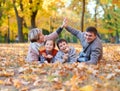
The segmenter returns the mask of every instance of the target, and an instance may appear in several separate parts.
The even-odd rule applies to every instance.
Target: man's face
[[[68,44],[67,43],[63,41],[64,42],[59,43],[59,45],[58,45],[60,50],[65,53],[67,53],[69,50]]]
[[[92,32],[86,32],[85,37],[87,42],[89,43],[93,41],[96,37],[96,35]]]

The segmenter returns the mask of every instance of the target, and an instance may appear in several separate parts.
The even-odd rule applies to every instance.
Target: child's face
[[[44,42],[44,36],[41,32],[39,35],[39,39],[38,42],[40,43]]]
[[[60,44],[58,45],[60,50],[65,53],[68,53],[69,49],[69,47],[67,43],[65,42],[60,42],[62,43],[58,43]]]
[[[54,42],[51,40],[47,40],[45,44],[45,47],[47,51],[52,51],[54,47]]]

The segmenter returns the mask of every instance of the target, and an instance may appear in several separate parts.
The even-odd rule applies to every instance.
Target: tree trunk
[[[119,43],[119,33],[117,29],[116,32],[116,43]]]
[[[31,17],[31,21],[30,19],[31,24],[31,28],[36,28],[36,25],[35,20],[38,10],[37,8],[35,11],[32,11],[32,8],[31,6],[30,8],[29,8],[32,12]],[[31,0],[29,0],[29,3],[32,4],[34,2]],[[39,3],[36,4],[39,5]],[[35,5],[34,7],[36,7]]]
[[[85,7],[85,0],[83,0],[82,11],[81,24],[81,30],[83,33],[84,27],[84,19]]]
[[[19,16],[17,16],[17,20],[18,30],[18,34],[19,42],[24,42],[23,29],[23,18]]]
[[[36,28],[36,26],[35,19],[37,14],[37,10],[34,12],[32,12],[31,19],[31,28]]]
[[[23,17],[19,16],[18,11],[15,4],[15,1],[13,0],[13,5],[15,12],[17,21],[18,29],[18,38],[19,42],[24,42],[23,31]],[[23,10],[23,8],[21,3],[20,2],[20,8],[22,12]]]
[[[96,3],[95,12],[95,16],[94,14],[95,21],[94,19],[95,23],[95,27],[97,28],[97,5]]]

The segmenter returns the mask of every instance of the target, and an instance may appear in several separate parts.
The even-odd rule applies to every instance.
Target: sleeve
[[[99,59],[100,55],[101,57],[102,52],[102,48],[99,46],[94,46],[94,48],[92,48],[91,55],[90,56],[90,60],[85,63],[90,64],[95,64],[96,65],[98,63]]]
[[[39,60],[39,56],[30,46],[29,49],[28,54],[26,60],[28,62],[38,61]]]
[[[59,62],[63,63],[64,61],[62,53],[59,51],[58,51],[55,57],[55,62]]]
[[[61,32],[63,28],[59,27],[55,32],[48,34],[50,35],[45,35],[45,40],[52,39],[52,40],[56,39]]]
[[[63,28],[59,27],[56,31],[58,35],[62,32]]]
[[[82,32],[75,29],[69,26],[65,28],[67,29],[66,30],[78,38],[81,38],[82,34]]]

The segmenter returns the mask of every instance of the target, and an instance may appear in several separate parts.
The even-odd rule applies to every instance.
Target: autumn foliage
[[[81,63],[67,64],[62,64],[58,63],[52,64],[38,64],[37,62],[31,63],[29,63],[25,62],[25,58],[28,50],[28,44],[0,44],[0,91],[120,91],[120,45],[104,44],[103,54],[103,58],[99,64],[97,65],[86,65]],[[76,48],[78,52],[81,50],[81,46],[78,44],[69,44]]]

